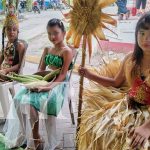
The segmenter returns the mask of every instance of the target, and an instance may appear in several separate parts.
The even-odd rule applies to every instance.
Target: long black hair
[[[139,21],[137,23],[135,31],[135,42],[134,51],[132,56],[132,60],[134,63],[134,65],[131,71],[131,75],[132,77],[136,75],[137,73],[138,68],[140,68],[142,63],[143,55],[143,51],[140,47],[138,43],[138,33],[140,29],[144,29],[146,30],[150,29],[150,12],[149,12],[145,14],[139,19]]]
[[[5,39],[5,27],[3,27],[2,32],[2,51],[4,51],[4,50],[5,44],[4,46],[5,42],[4,43]]]

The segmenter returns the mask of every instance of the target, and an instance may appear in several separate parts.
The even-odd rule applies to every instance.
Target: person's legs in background
[[[124,0],[124,2],[125,6],[124,6],[126,10],[125,13],[126,11],[125,15],[126,21],[130,16],[130,10],[127,9],[127,0]]]
[[[142,1],[143,0],[136,0],[136,6],[137,12],[137,16],[140,16],[141,14],[140,5],[141,7]]]
[[[145,12],[145,11],[147,0],[142,0],[142,11],[141,11],[143,15]]]
[[[129,17],[130,12],[129,11],[126,6],[127,4],[127,0],[117,0],[116,3],[118,7],[118,14],[119,18],[117,19],[122,20],[123,19],[123,15],[126,15],[126,19],[130,18]]]

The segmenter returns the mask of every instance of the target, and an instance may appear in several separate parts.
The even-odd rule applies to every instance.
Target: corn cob
[[[36,78],[31,76],[25,75],[20,75],[16,74],[12,76],[20,78],[30,79],[34,81],[38,81],[40,80]]]
[[[28,76],[31,77],[41,80],[43,80],[43,77],[39,75],[26,75],[28,78]]]
[[[46,81],[42,80],[40,81],[36,81],[24,84],[25,87],[29,89],[34,88],[38,88],[40,86],[44,86],[48,85],[48,82]]]
[[[13,76],[24,78],[30,78],[34,80],[38,80],[36,81],[41,80],[44,78],[42,76],[38,75],[19,75],[14,73]]]
[[[23,83],[31,82],[36,81],[30,78],[25,78],[19,77],[7,76],[8,78],[16,81],[22,83]]]
[[[53,71],[43,77],[39,75],[19,75],[15,73],[14,72],[13,76],[7,75],[6,77],[12,80],[14,80],[21,83],[26,84],[26,86],[33,88],[33,87],[37,87],[41,85],[42,86],[46,85],[48,82],[46,81],[50,81],[59,74],[61,69],[57,69]]]
[[[60,73],[61,69],[59,69],[61,68],[57,69],[51,72],[45,76],[44,76],[43,80],[48,81],[50,81],[56,76]]]

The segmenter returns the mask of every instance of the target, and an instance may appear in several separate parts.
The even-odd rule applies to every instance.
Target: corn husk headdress
[[[2,33],[2,50],[4,50],[4,39],[6,35],[5,33],[5,29],[8,27],[17,26],[19,29],[19,24],[18,17],[17,17],[15,8],[11,3],[8,7],[8,11],[4,22]]]
[[[11,26],[15,26],[13,25],[19,26],[19,22],[17,16],[15,12],[15,7],[11,4],[8,8],[8,12],[6,18],[4,22],[4,27]]]
[[[92,50],[92,36],[96,38],[96,40],[107,40],[104,34],[103,30],[106,29],[111,31],[115,34],[107,25],[109,25],[116,26],[117,22],[112,16],[113,15],[105,13],[101,10],[104,8],[110,5],[116,1],[117,0],[74,0],[72,6],[70,5],[64,0],[63,2],[71,7],[71,9],[69,13],[63,14],[66,20],[68,20],[69,24],[69,31],[67,32],[66,39],[68,43],[69,39],[72,39],[74,47],[79,48],[81,42],[83,37],[86,36],[86,42],[88,46],[89,54],[89,58],[91,58]]]

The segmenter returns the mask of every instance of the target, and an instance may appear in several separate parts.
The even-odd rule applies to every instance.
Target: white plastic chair
[[[1,82],[0,85],[0,99],[3,112],[4,116],[4,120],[6,118],[10,108],[9,93],[9,91],[12,96],[12,98],[15,94],[14,85],[17,83],[15,82],[9,82],[5,81],[7,82]],[[25,56],[28,45],[24,40],[20,40],[19,38],[19,41],[23,43],[25,47],[25,51],[21,64],[20,68],[18,72],[18,74],[22,74],[23,68],[25,64]]]
[[[78,54],[78,51],[75,49],[73,49],[74,60],[73,61],[73,67],[70,71],[69,78],[68,79],[69,85],[69,89],[68,100],[69,108],[71,119],[73,126],[75,123],[75,121],[74,116],[72,103],[71,92],[70,88],[72,87],[70,87],[71,83],[70,80],[71,82],[71,78],[74,66],[75,65]]]

